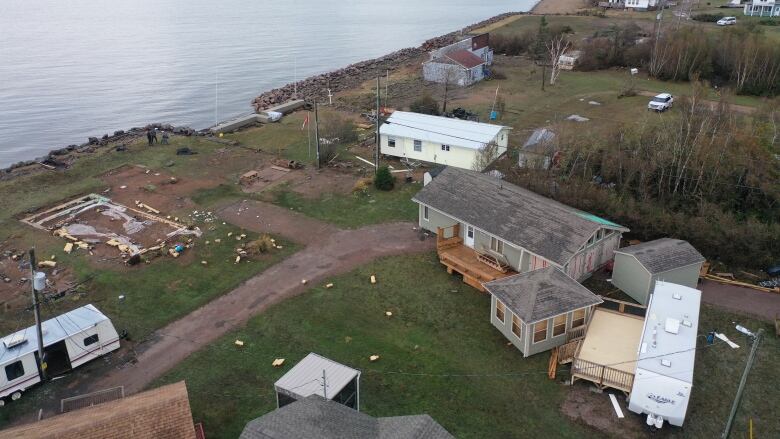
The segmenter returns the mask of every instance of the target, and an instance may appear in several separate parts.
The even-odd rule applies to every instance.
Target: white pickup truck
[[[658,112],[662,112],[672,107],[674,100],[673,96],[668,93],[661,93],[652,98],[652,99],[647,105],[648,110],[653,110]]]

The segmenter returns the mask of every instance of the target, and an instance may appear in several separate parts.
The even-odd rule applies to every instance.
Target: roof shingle
[[[662,238],[656,240],[650,241],[616,250],[616,253],[620,253],[634,256],[651,274],[655,274],[705,261],[705,259],[693,246],[686,241],[669,238]]]
[[[572,311],[601,303],[604,301],[579,283],[555,267],[548,267],[507,277],[483,284],[487,291],[498,298],[508,308],[525,323],[533,323]]]
[[[413,197],[414,201],[427,205],[437,210],[474,226],[513,244],[520,246],[563,267],[588,239],[601,227],[624,231],[628,229],[595,216],[578,210],[520,187],[481,173],[448,167]]]
[[[240,439],[293,439],[306,438],[331,439],[452,439],[451,435],[428,415],[424,415],[375,418],[333,401],[327,400],[317,395],[312,395],[266,414],[249,422],[241,434]]]

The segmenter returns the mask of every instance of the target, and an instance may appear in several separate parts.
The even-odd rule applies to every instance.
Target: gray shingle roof
[[[563,266],[600,227],[628,231],[624,227],[573,208],[520,187],[477,172],[448,167],[413,197],[414,201],[424,204],[552,261]]]
[[[240,439],[424,439],[450,439],[455,438],[428,415],[375,418],[333,401],[327,400],[317,395],[313,395],[280,408],[249,422],[241,434]]]
[[[601,299],[579,283],[555,267],[547,267],[485,283],[484,285],[488,292],[495,296],[525,323],[532,323],[543,320],[581,308],[602,303]]]
[[[659,273],[705,261],[705,259],[695,248],[686,241],[668,238],[663,238],[650,241],[616,250],[616,252],[634,256],[651,274]]]

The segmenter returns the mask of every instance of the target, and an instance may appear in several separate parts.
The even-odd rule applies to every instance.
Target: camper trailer
[[[639,347],[639,352],[634,382],[629,401],[629,410],[639,414],[647,415],[646,422],[650,427],[661,428],[664,422],[681,427],[685,418],[692,388],[701,295],[700,291],[692,288],[667,282],[657,281],[654,291],[650,297]]]
[[[85,363],[120,348],[119,336],[110,319],[90,304],[42,322],[44,356],[47,364],[47,376],[52,377],[61,375]],[[41,378],[37,365],[38,353],[38,341],[36,327],[32,326],[0,339],[0,406],[4,404],[5,399],[17,400],[25,390],[40,382]]]

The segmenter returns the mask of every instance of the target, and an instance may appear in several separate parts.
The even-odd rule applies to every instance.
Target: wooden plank
[[[290,172],[290,169],[281,167],[279,166],[274,165],[270,166],[270,169],[287,173]]]
[[[624,418],[623,412],[622,411],[618,403],[614,394],[609,394],[610,399],[617,416],[621,419]]]
[[[552,349],[550,359],[548,365],[548,379],[554,380],[556,376],[557,371],[558,357],[558,348],[556,347]]]

